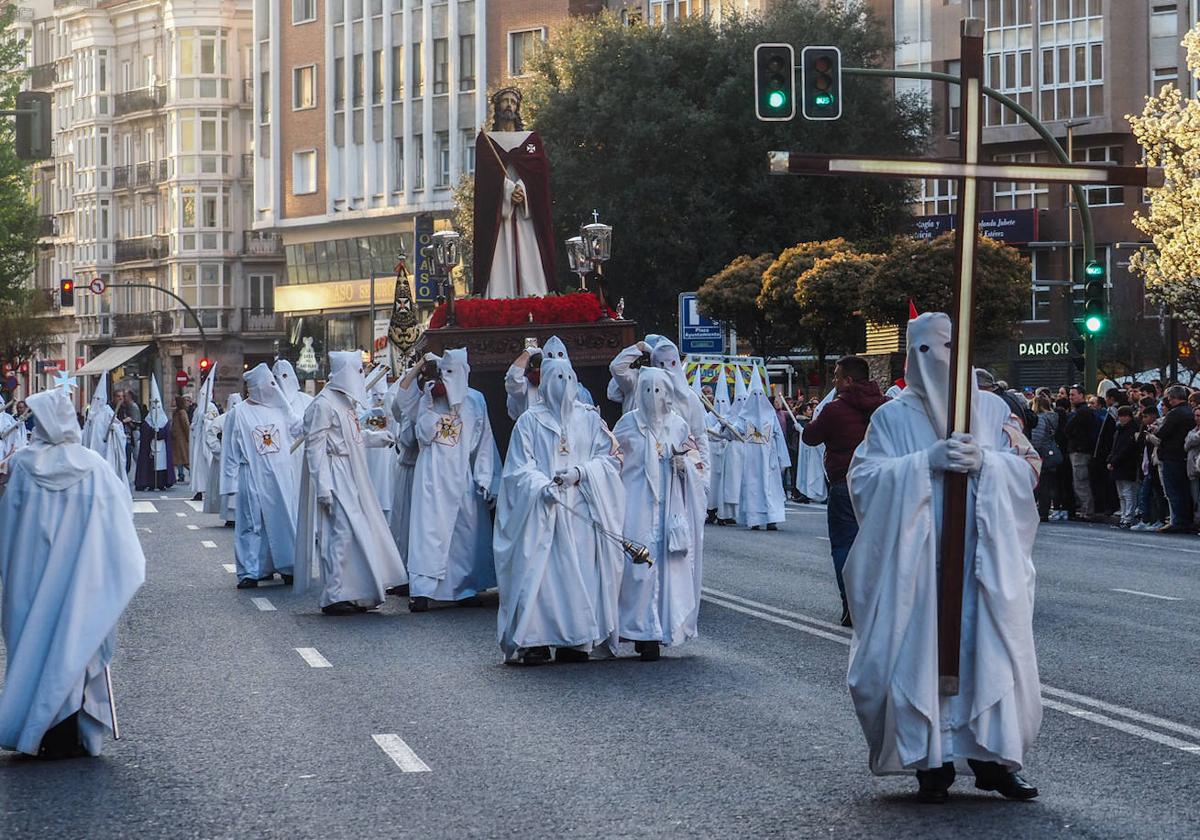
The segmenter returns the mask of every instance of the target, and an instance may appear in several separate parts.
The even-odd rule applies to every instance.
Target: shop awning
[[[148,343],[137,345],[115,346],[105,350],[82,367],[73,372],[73,376],[98,375],[122,365],[149,347]]]

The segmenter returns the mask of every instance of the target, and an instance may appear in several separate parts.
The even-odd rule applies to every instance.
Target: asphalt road
[[[1043,791],[1034,803],[1009,803],[960,779],[950,805],[916,805],[911,778],[873,778],[844,682],[848,634],[840,628],[822,508],[793,506],[779,533],[708,528],[702,637],[650,664],[633,659],[527,669],[502,666],[495,642],[495,605],[412,614],[397,600],[376,614],[331,619],[281,585],[237,592],[232,572],[232,533],[176,495],[137,494],[156,511],[135,514],[148,561],[148,581],[123,619],[114,671],[124,738],[98,759],[47,763],[0,755],[0,838],[605,837],[1184,837],[1200,835],[1200,624],[1200,539],[1131,534],[1076,524],[1044,524],[1038,539],[1037,641],[1047,709],[1040,741],[1028,759],[1028,775]]]

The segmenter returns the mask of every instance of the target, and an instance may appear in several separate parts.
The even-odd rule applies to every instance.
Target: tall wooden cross
[[[985,163],[980,160],[983,125],[983,20],[969,17],[962,22],[960,91],[962,110],[959,159],[948,160],[811,155],[770,152],[770,165],[772,173],[832,176],[859,175],[909,179],[921,178],[954,179],[959,184],[956,220],[956,256],[958,281],[955,286],[951,314],[953,325],[950,392],[951,413],[946,434],[970,430],[974,284],[977,257],[978,193],[980,182],[1053,182],[1069,184],[1155,186],[1163,184],[1162,169],[1120,166],[1109,166]],[[949,471],[946,475],[939,592],[938,619],[939,689],[944,696],[958,694],[968,475]]]

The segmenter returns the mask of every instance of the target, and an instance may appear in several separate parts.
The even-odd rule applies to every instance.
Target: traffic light
[[[811,120],[836,120],[842,115],[841,91],[841,54],[839,48],[830,46],[809,46],[802,49],[801,66],[802,94],[802,111],[805,118]]]
[[[1083,313],[1083,324],[1085,332],[1090,335],[1100,334],[1105,329],[1107,322],[1106,287],[1105,269],[1101,261],[1088,261],[1084,268],[1085,279]]]
[[[1076,372],[1083,373],[1086,366],[1086,346],[1083,338],[1076,338],[1072,337],[1070,340],[1071,350],[1071,361]]]
[[[207,374],[211,367],[212,362],[209,358],[206,357],[199,359],[198,364],[199,370],[201,375]]]
[[[29,91],[17,92],[16,103],[15,145],[18,160],[43,160],[51,157],[51,95],[45,92]]]
[[[59,304],[60,308],[73,308],[74,304],[74,282],[70,279],[60,279],[59,298]]]
[[[755,104],[757,119],[764,121],[787,121],[795,118],[795,57],[793,45],[774,43],[762,43],[755,46]]]

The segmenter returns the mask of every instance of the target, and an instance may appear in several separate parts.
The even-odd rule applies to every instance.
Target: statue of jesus
[[[492,98],[494,121],[490,131],[481,131],[477,137],[474,207],[474,232],[473,293],[493,298],[540,296],[557,289],[555,270],[555,251],[550,208],[549,163],[537,131],[526,131],[520,115],[522,96],[519,90],[509,87],[497,91]]]

